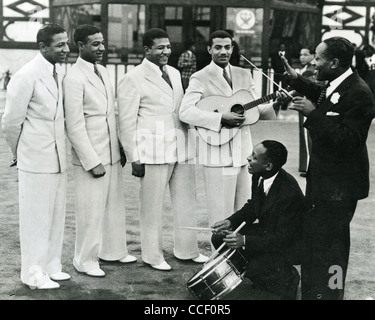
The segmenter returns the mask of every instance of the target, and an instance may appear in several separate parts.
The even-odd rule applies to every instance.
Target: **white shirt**
[[[348,70],[331,82],[328,87],[326,93],[326,97],[328,97],[343,81],[352,74],[354,73],[350,67]]]
[[[274,176],[270,177],[271,178],[263,179],[263,178],[259,179],[259,184],[261,180],[262,179],[264,180],[264,189],[265,195],[267,195],[274,181],[278,174],[278,171]]]

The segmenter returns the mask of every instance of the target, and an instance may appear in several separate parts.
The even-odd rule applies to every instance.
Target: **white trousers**
[[[185,164],[145,164],[145,176],[140,179],[140,226],[142,257],[143,261],[149,264],[159,264],[164,261],[162,239],[163,213],[163,209],[166,191],[169,185],[173,212],[174,240],[174,255],[180,259],[191,259],[199,256],[196,231],[179,229],[180,226],[196,227],[195,202],[195,169],[193,165]]]
[[[99,268],[99,258],[112,261],[122,259],[128,255],[126,240],[126,230],[125,201],[123,187],[122,168],[119,162],[114,165],[109,165],[105,166],[106,173],[103,177],[95,178],[88,172],[79,166],[74,166],[75,181],[76,227],[76,234],[73,264],[76,269],[81,272],[86,272],[94,269]]]
[[[204,178],[207,201],[207,208],[209,223],[210,226],[217,222],[225,219],[243,207],[243,206],[251,196],[251,176],[248,172],[247,165],[240,167],[203,167],[204,173]]]
[[[48,275],[62,271],[61,257],[64,233],[66,206],[67,173],[61,173],[51,174],[31,173],[18,170],[19,182],[19,214],[20,236],[21,258],[21,281],[26,284],[32,286],[41,285],[50,279]]]

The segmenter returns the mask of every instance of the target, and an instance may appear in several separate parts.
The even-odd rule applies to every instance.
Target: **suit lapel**
[[[335,105],[337,102],[334,100],[335,103],[332,102],[332,96],[339,94],[338,99],[342,98],[348,91],[353,81],[356,77],[357,73],[353,73],[344,80],[324,101],[319,109],[324,113],[331,110]]]
[[[279,190],[280,190],[280,186],[282,181],[283,169],[280,169],[280,171],[272,184],[266,197],[265,198],[263,205],[262,211],[262,215],[263,215],[269,210],[271,206],[275,204],[276,202],[277,197],[280,197]]]
[[[76,63],[78,68],[79,68],[86,77],[91,84],[97,88],[99,92],[100,92],[105,96],[107,96],[106,90],[105,86],[98,76],[95,73],[93,69],[89,66],[80,58],[78,58]]]
[[[43,61],[37,59],[38,63],[38,72],[40,72],[41,76],[41,80],[54,97],[55,97],[57,101],[59,97],[58,93],[58,89],[55,81],[53,77],[53,74],[50,73],[48,68]],[[38,59],[44,59],[41,55]]]
[[[156,72],[157,71],[153,69],[146,64],[148,63],[143,62],[143,66],[145,71],[145,78],[149,81],[154,84],[163,91],[170,96],[173,97],[173,90],[166,81],[162,78],[160,74]],[[171,78],[172,84],[173,87],[173,82]]]
[[[210,82],[215,86],[226,96],[231,96],[233,92],[233,91],[230,87],[226,81],[223,76],[218,70],[213,61],[209,65],[208,69],[209,77],[208,77]]]

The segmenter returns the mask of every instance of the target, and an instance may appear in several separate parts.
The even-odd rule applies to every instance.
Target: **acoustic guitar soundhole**
[[[231,107],[231,112],[234,112],[238,114],[243,115],[245,112],[243,105],[239,104],[236,104]]]

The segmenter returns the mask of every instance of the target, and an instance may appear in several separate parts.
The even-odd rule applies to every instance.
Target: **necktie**
[[[261,178],[259,180],[258,190],[259,188],[259,193],[263,199],[264,195],[265,197],[264,186],[264,180],[265,179]]]
[[[228,75],[228,74],[225,68],[223,70],[223,76],[231,88],[232,88],[232,82],[229,76]]]
[[[95,74],[99,77],[103,84],[104,84],[103,78],[102,77],[98,69],[96,64],[94,64],[94,70]]]
[[[325,85],[327,86],[324,86],[317,101],[316,106],[319,107],[323,102],[326,98],[326,95],[327,89],[329,85]]]
[[[162,73],[162,78],[168,83],[171,88],[173,88],[169,77],[167,73],[162,66],[161,68],[160,66],[160,69]]]
[[[56,71],[56,67],[54,64],[53,71],[53,77],[56,83],[57,87],[59,87],[58,82],[58,75]]]

